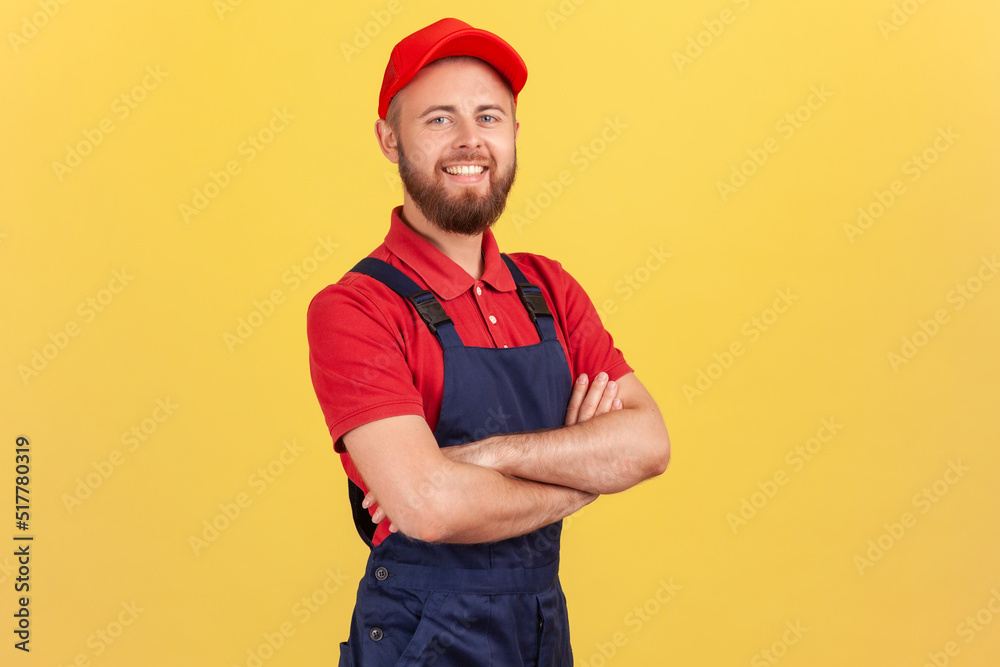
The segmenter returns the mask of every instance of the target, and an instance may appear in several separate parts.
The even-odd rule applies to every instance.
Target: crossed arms
[[[619,492],[665,471],[671,449],[665,425],[654,400],[632,372],[611,383],[602,372],[590,383],[584,375],[574,385],[564,427],[542,431],[494,436],[469,444],[440,449],[424,418],[412,415],[385,418],[358,427],[343,435],[344,444],[370,490],[364,504],[369,507],[378,502],[372,521],[391,520],[392,527],[415,539],[431,542],[472,543],[495,541],[524,534],[568,516],[603,494]]]

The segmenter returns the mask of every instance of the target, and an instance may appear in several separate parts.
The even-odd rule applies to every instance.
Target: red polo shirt
[[[312,381],[330,433],[349,477],[368,492],[340,438],[352,429],[369,422],[399,415],[423,416],[433,431],[440,413],[443,389],[443,353],[439,342],[407,302],[377,280],[363,274],[350,273],[315,296],[308,309],[307,324]],[[384,242],[369,255],[390,263],[425,289],[430,289],[447,312],[465,345],[478,347],[515,347],[539,343],[539,336],[524,307],[490,230],[483,234],[484,275],[478,281],[404,223],[398,207],[392,211],[390,228]],[[539,286],[555,319],[556,331],[567,358],[572,378],[586,372],[591,378],[603,370],[614,380],[631,371],[583,289],[556,261],[530,253],[508,253],[531,283]],[[376,545],[388,533],[385,521],[374,537]]]

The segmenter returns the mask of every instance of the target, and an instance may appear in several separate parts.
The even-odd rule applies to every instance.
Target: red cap
[[[472,56],[483,60],[492,66],[511,87],[515,101],[527,78],[526,65],[516,51],[505,41],[493,33],[475,28],[464,22],[453,18],[444,18],[402,39],[392,50],[385,72],[379,99],[379,118],[384,119],[393,96],[413,79],[419,70],[434,60],[450,56]]]

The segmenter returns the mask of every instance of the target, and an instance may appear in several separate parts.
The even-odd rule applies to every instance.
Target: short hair
[[[385,119],[393,132],[398,134],[401,110],[401,103],[398,102],[400,95],[406,89],[404,88],[397,92],[389,102]],[[492,69],[492,65],[481,59],[471,56],[459,55],[461,56],[448,56],[433,61],[424,67],[446,62],[465,62],[474,61],[489,65]],[[498,71],[497,73],[504,82],[510,96],[510,102],[512,114],[512,119],[516,122],[516,105],[513,91],[505,78]]]

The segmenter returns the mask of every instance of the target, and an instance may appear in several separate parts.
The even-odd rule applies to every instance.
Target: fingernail
[[[621,408],[622,406],[621,400],[616,398],[613,402],[613,406],[616,408]]]
[[[577,381],[577,383],[583,385],[583,384],[587,384],[588,378],[587,374],[583,373],[585,374],[581,374]]]
[[[607,379],[608,375],[604,372],[603,371],[599,373],[598,374],[596,378],[597,381],[603,381]]]
[[[607,386],[609,387],[607,388],[614,388],[616,387],[616,383],[614,381],[610,381]]]

